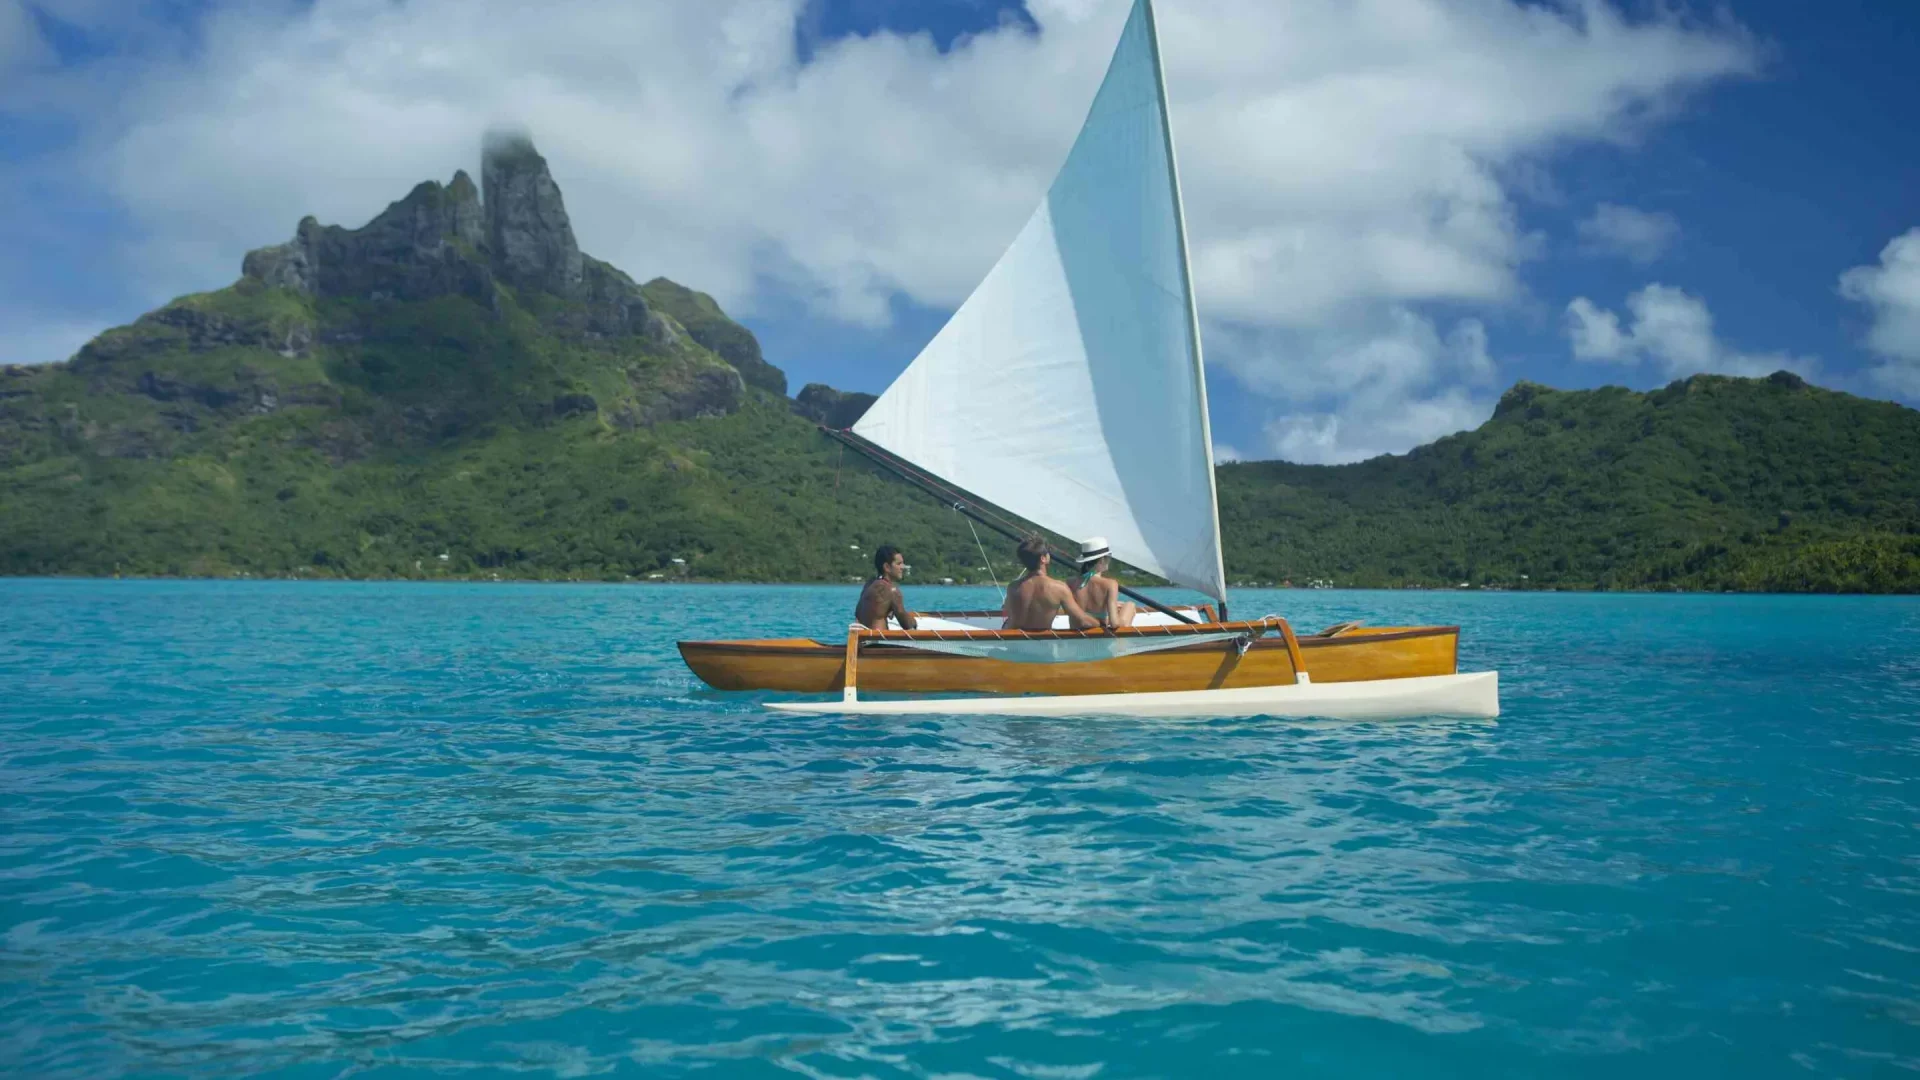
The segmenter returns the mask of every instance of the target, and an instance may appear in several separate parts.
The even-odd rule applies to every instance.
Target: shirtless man
[[[1051,630],[1055,615],[1063,609],[1067,613],[1070,627],[1075,630],[1094,629],[1101,624],[1083,609],[1066,583],[1049,576],[1050,552],[1044,540],[1032,538],[1019,545],[1018,556],[1028,571],[1009,586],[1003,608],[1003,629],[1032,630]]]
[[[916,617],[906,607],[903,595],[897,583],[903,578],[906,569],[903,556],[893,545],[881,545],[874,553],[876,576],[864,586],[856,607],[855,620],[871,630],[885,631],[889,617],[896,619],[902,629],[916,629]]]
[[[1111,563],[1110,550],[1104,538],[1097,537],[1082,543],[1079,564],[1082,578],[1075,590],[1081,607],[1109,628],[1132,626],[1138,612],[1138,606],[1131,602],[1121,601],[1118,581],[1106,575]]]

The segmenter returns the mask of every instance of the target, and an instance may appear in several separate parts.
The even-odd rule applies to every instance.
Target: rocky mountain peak
[[[559,187],[553,180],[546,162],[523,132],[490,132],[483,141],[482,182],[487,239],[498,276],[512,285],[537,288],[558,296],[573,298],[580,296],[584,272],[583,258],[568,218]]]
[[[544,159],[524,133],[493,132],[484,140],[480,185],[463,169],[446,184],[426,180],[358,230],[321,225],[311,216],[302,219],[291,242],[250,252],[243,263],[243,275],[311,296],[412,299],[457,292],[491,306],[495,281],[573,300],[593,300],[592,293],[606,293],[586,281],[589,261],[581,254],[559,190]],[[610,333],[646,327],[644,311],[635,319],[625,303],[615,326],[602,328]]]
[[[456,237],[477,251],[484,250],[486,246],[486,228],[480,190],[464,170],[457,170],[444,192],[450,206],[452,231]]]
[[[248,253],[243,264],[243,276],[313,297],[414,301],[448,295],[464,296],[491,310],[499,310],[499,286],[551,296],[569,303],[537,305],[547,330],[575,340],[601,340],[637,335],[659,346],[672,346],[681,330],[740,372],[747,383],[785,395],[785,374],[763,359],[752,334],[727,317],[710,298],[661,279],[643,289],[621,270],[582,253],[549,166],[525,132],[496,130],[484,136],[479,185],[462,169],[448,183],[422,182],[360,229],[323,225],[310,216],[301,220],[292,241]]]
[[[311,296],[417,300],[448,294],[464,295],[490,308],[494,302],[493,277],[484,260],[485,232],[477,189],[463,172],[448,186],[426,180],[358,230],[322,225],[312,216],[303,217],[291,242],[249,252],[243,262],[243,276]]]
[[[808,383],[798,395],[791,408],[794,413],[831,428],[842,429],[851,428],[877,400],[875,395],[862,392],[840,391],[826,384]]]

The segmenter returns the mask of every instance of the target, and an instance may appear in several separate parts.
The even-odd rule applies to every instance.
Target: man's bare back
[[[902,629],[916,629],[917,621],[905,603],[903,594],[897,583],[905,571],[904,556],[887,544],[876,550],[876,576],[866,584],[856,605],[855,620],[872,631],[886,631],[889,617],[896,619]]]
[[[1027,544],[1022,544],[1022,561],[1028,565],[1028,572],[1009,586],[1003,608],[1003,629],[1042,630],[1052,629],[1054,617],[1063,610],[1068,614],[1070,628],[1080,630],[1096,627],[1100,624],[1083,609],[1067,584],[1046,575],[1051,556],[1043,551],[1036,554]]]
[[[888,617],[896,618],[904,629],[915,629],[915,619],[906,607],[903,594],[897,584],[884,578],[874,578],[865,585],[856,607],[855,620],[872,630],[886,630]]]

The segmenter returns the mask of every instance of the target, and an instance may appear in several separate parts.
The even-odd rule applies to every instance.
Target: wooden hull
[[[857,683],[861,693],[980,693],[1061,695],[1156,692],[1290,685],[1297,681],[1293,653],[1283,635],[1256,624],[1208,625],[1213,632],[1237,628],[1260,633],[1244,651],[1233,641],[1213,641],[1087,662],[1033,663],[948,654],[916,648],[910,632],[891,632],[866,638],[859,649]],[[1332,636],[1298,636],[1300,663],[1315,684],[1448,675],[1457,672],[1458,627],[1353,628]],[[695,674],[716,689],[830,693],[843,689],[847,654],[845,645],[798,639],[679,642],[682,657]]]

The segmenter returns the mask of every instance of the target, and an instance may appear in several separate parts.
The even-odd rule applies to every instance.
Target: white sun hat
[[[1081,543],[1078,562],[1080,566],[1084,567],[1110,554],[1108,542],[1104,537],[1092,537]]]

